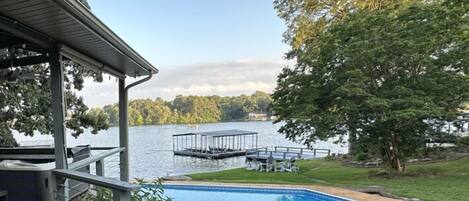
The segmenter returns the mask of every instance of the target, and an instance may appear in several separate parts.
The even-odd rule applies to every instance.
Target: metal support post
[[[96,161],[96,175],[100,176],[104,176],[105,173],[104,168],[104,159],[102,160]]]
[[[65,116],[66,110],[65,112],[64,77],[64,68],[62,64],[61,57],[59,51],[59,47],[55,44],[50,53],[49,61],[51,74],[51,101],[53,117],[54,151],[55,149],[55,163],[56,169],[68,169],[67,158],[66,139]],[[57,194],[60,195],[59,200],[69,200],[68,189],[68,183],[66,179],[62,178],[57,178]]]
[[[125,80],[120,78],[118,83],[119,87],[119,146],[126,149],[120,153],[120,181],[129,181],[129,154],[128,131],[128,97],[127,92],[125,89]]]
[[[256,141],[255,148],[258,148],[258,135],[256,133]]]
[[[128,124],[128,90],[131,88],[151,79],[154,72],[150,71],[147,77],[137,81],[125,86],[125,79],[119,79],[119,84],[118,82],[119,88],[119,146],[126,149],[120,153],[120,177],[121,181],[125,181],[129,182],[129,151],[130,153],[129,147]]]

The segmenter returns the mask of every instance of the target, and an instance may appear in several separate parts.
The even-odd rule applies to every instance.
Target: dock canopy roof
[[[23,43],[17,44],[25,46],[24,42],[28,42],[36,47],[46,49],[51,49],[54,45],[59,44],[60,52],[65,57],[83,65],[97,68],[118,77],[147,75],[151,73],[157,73],[157,69],[142,57],[113,32],[103,23],[86,7],[80,2],[76,0],[2,0],[0,3],[0,37],[11,37],[10,41],[16,40]]]
[[[234,130],[222,130],[218,131],[200,132],[187,133],[181,134],[176,134],[172,136],[176,136],[193,135],[197,135],[213,137],[232,136],[250,135],[254,135],[258,134],[257,132],[241,130],[237,130],[233,129]]]

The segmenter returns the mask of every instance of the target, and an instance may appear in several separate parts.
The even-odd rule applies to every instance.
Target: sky
[[[284,60],[284,54],[288,50],[288,46],[282,42],[282,35],[286,28],[283,22],[276,14],[271,0],[140,0],[136,1],[124,0],[88,0],[93,13],[135,50],[161,71],[150,81],[131,89],[129,99],[160,97],[169,101],[177,95],[209,95],[234,96],[242,94],[250,94],[258,90],[270,92],[274,89],[276,77],[280,70],[289,63]],[[89,80],[85,84],[85,88],[78,94],[84,97],[85,103],[93,107],[100,107],[106,104],[111,104],[117,102],[117,80],[105,77],[105,81],[101,83],[95,83]]]

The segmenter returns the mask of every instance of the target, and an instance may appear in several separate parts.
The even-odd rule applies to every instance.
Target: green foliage
[[[462,109],[466,111],[469,111],[469,102],[465,102],[463,105]]]
[[[378,9],[358,9],[346,14],[346,17],[334,22],[310,40],[306,40],[301,44],[301,48],[289,54],[297,63],[293,69],[286,67],[278,77],[278,85],[273,95],[273,106],[280,121],[285,122],[279,131],[290,139],[307,143],[334,137],[342,137],[349,133],[353,143],[365,144],[369,150],[379,153],[390,169],[399,172],[405,170],[405,158],[424,146],[427,138],[437,132],[432,124],[455,119],[463,102],[469,99],[469,39],[469,19],[467,15],[469,8],[467,1],[440,1],[406,3]],[[335,12],[326,10],[330,15]]]
[[[100,187],[96,187],[96,196],[90,195],[88,195],[84,198],[81,200],[88,201],[111,201],[113,197],[112,194],[112,190],[110,189]]]
[[[131,197],[131,201],[170,201],[173,199],[164,196],[164,190],[160,180],[155,180],[148,182],[143,179],[135,179],[138,185],[143,186],[139,190],[132,192]],[[112,194],[112,190],[106,188],[98,187],[94,190],[96,191],[96,195],[88,194],[84,197],[80,200],[89,201],[112,201],[113,199]]]
[[[278,12],[278,16],[285,20],[288,29],[284,34],[284,38],[287,43],[290,44],[293,50],[292,53],[303,48],[303,44],[307,41],[310,43],[319,42],[319,40],[315,37],[319,36],[330,27],[337,23],[339,23],[348,17],[351,13],[358,12],[368,12],[383,9],[398,4],[403,5],[416,1],[414,0],[387,0],[383,1],[369,0],[354,0],[350,1],[336,0],[274,0],[274,7]]]
[[[0,147],[14,147],[18,146],[18,145],[12,134],[10,128],[9,130],[8,125],[4,125],[7,123],[1,122],[0,125]]]
[[[326,156],[323,158],[323,160],[328,161],[332,161],[336,159],[334,156],[330,155]]]
[[[108,115],[109,122],[114,125],[117,124],[119,117],[119,108],[117,104],[112,104],[114,105],[107,105],[103,107],[103,111]]]
[[[136,179],[137,184],[138,184],[144,187],[135,192],[132,193],[132,196],[131,201],[171,201],[172,199],[166,196],[164,196],[164,190],[160,180],[154,180],[150,182],[146,182],[145,180],[141,179]]]
[[[133,108],[129,107],[128,112],[129,125],[136,126],[142,125],[144,124],[144,120],[142,114],[137,110]]]
[[[210,122],[216,122],[220,120],[220,110],[219,110],[216,102],[207,97],[195,96],[184,96],[178,95],[172,102],[172,108],[177,112],[184,115],[179,123],[189,123]]]
[[[21,133],[28,136],[33,136],[35,132],[43,134],[52,134],[52,114],[51,103],[50,70],[48,65],[44,64],[0,69],[0,147],[6,146],[9,147],[17,145],[12,135],[12,130],[16,130]],[[84,78],[92,78],[97,82],[102,82],[102,74],[89,69],[69,61],[63,61],[64,67],[64,84],[66,108],[67,112],[66,123],[66,127],[71,130],[73,136],[77,136],[83,133],[84,128],[92,127],[94,132],[107,128],[101,116],[88,115],[88,107],[83,103],[83,99],[77,96],[75,92],[82,90],[83,86]],[[34,55],[35,53],[19,49],[10,52],[5,49],[0,49],[0,57],[4,58],[12,56],[15,57],[21,57],[27,55]]]
[[[458,144],[464,146],[469,146],[469,136],[464,136],[466,137],[462,137],[458,139]]]
[[[235,97],[219,97],[218,104],[222,114],[222,121],[235,121],[244,120],[247,118],[248,114],[252,112],[257,113],[265,113],[268,115],[272,115],[271,104],[272,100],[270,95],[264,92],[259,92],[259,91],[249,96],[243,95]]]
[[[73,127],[76,125],[80,125],[80,123],[75,123],[75,121],[81,121],[81,126],[82,124],[84,128],[86,128],[90,127],[87,125],[93,125],[91,132],[93,134],[97,134],[99,130],[105,130],[109,128],[109,118],[108,116],[102,109],[98,108],[93,108],[89,110],[86,113],[76,117],[76,118],[72,119],[67,122],[68,127],[72,129],[79,130],[82,134],[83,130],[83,129],[79,127]],[[73,135],[76,136],[78,135]]]
[[[357,161],[364,161],[368,159],[369,158],[367,153],[362,153],[364,152],[355,154],[353,159]]]
[[[250,96],[243,95],[234,97],[204,96],[184,96],[180,95],[171,101],[165,101],[160,98],[154,100],[148,99],[143,99],[133,100],[129,102],[129,124],[134,126],[139,125],[178,124],[208,123],[222,121],[235,121],[246,120],[249,113],[253,112],[258,113],[265,113],[272,116],[271,104],[272,100],[270,95],[264,92],[256,92]],[[102,110],[107,114],[110,123],[114,125],[118,125],[118,104],[104,106]]]

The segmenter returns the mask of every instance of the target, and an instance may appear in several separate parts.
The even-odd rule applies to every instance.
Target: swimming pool
[[[351,201],[350,199],[342,198],[335,196],[309,190],[305,189],[290,189],[268,188],[246,187],[211,186],[187,185],[164,185],[165,195],[171,198],[175,201]]]

